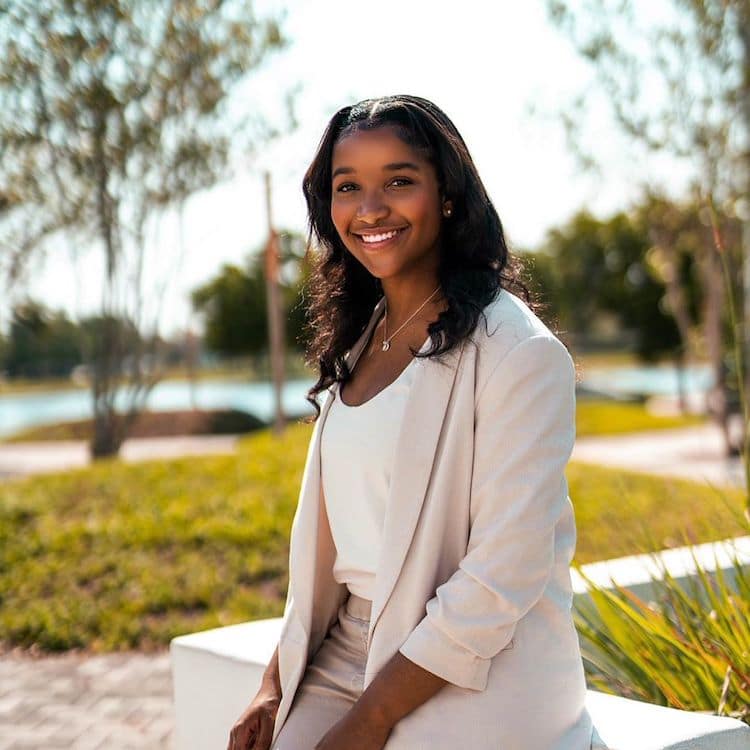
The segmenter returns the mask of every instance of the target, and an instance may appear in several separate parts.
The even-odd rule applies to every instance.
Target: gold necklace
[[[385,305],[384,328],[384,337],[382,343],[382,351],[387,351],[390,347],[390,343],[392,340],[414,317],[427,303],[435,294],[440,288],[440,284],[436,288],[412,315],[389,337],[387,337],[387,299]]]

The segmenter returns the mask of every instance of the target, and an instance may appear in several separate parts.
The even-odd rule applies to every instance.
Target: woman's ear
[[[448,200],[443,200],[443,207],[442,211],[444,217],[451,217],[453,208],[452,205],[452,201]]]

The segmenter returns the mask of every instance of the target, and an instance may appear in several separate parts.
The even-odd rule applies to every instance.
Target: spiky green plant
[[[677,581],[659,561],[663,579],[651,581],[653,600],[646,601],[624,587],[604,588],[596,585],[578,568],[590,588],[590,600],[579,603],[574,614],[581,642],[589,685],[604,691],[671,707],[734,716],[750,724],[750,573],[735,557],[731,578],[717,565],[716,572],[709,574],[694,556],[696,576]]]

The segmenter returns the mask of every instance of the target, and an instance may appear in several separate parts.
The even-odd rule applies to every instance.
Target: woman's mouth
[[[405,231],[406,227],[385,231],[379,233],[355,234],[361,245],[370,250],[379,249],[395,241],[397,237]]]

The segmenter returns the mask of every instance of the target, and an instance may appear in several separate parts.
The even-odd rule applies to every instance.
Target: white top
[[[329,409],[321,435],[321,472],[325,504],[336,552],[333,573],[336,582],[346,584],[350,592],[369,600],[373,599],[377,566],[395,448],[415,369],[423,363],[414,357],[394,381],[361,405],[348,407],[334,391],[334,400]],[[429,335],[420,350],[424,351],[430,341]]]

